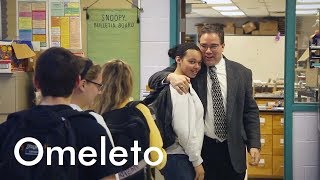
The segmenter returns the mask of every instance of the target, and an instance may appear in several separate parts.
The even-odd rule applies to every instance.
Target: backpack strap
[[[142,102],[143,101],[131,101],[127,103],[126,106],[127,107],[131,108],[134,107],[135,108],[138,104]]]
[[[89,110],[85,110],[81,112],[88,112],[86,113],[95,112],[95,111],[90,109]]]

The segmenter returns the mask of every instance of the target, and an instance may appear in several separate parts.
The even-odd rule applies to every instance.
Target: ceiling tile
[[[232,0],[233,3],[236,6],[248,16],[251,17],[272,16],[284,16],[285,8],[285,4],[286,0]],[[206,4],[192,4],[192,9],[197,8],[201,8],[206,9],[213,6],[217,6],[218,5]],[[211,13],[213,18],[218,15],[220,16],[222,15],[218,12],[213,13],[209,11],[205,11],[197,14],[204,14],[208,15],[206,16],[207,18]],[[227,5],[229,6],[233,4],[231,4]],[[193,1],[191,0],[186,0],[189,1]]]
[[[206,8],[208,9],[192,9],[192,13],[195,13],[201,15],[205,17],[223,17],[220,13],[210,8]]]
[[[210,6],[206,4],[192,4],[192,8],[210,8]]]

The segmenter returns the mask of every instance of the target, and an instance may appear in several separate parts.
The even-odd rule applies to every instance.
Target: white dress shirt
[[[212,81],[209,74],[209,68],[207,71],[207,112],[205,118],[205,135],[213,139],[217,139],[221,142],[225,140],[226,139],[221,139],[219,138],[215,135],[214,120],[213,104],[212,99],[212,94],[211,90],[212,86]],[[215,66],[216,68],[216,72],[219,82],[221,88],[224,108],[226,114],[227,106],[227,83],[226,64],[224,58],[222,57],[219,63]]]

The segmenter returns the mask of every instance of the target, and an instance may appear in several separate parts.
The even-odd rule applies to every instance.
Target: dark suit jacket
[[[228,137],[227,135],[229,152],[232,164],[235,170],[239,173],[243,173],[246,169],[246,154],[245,147],[247,146],[248,150],[251,148],[261,148],[260,139],[260,130],[259,111],[256,103],[253,97],[252,84],[252,74],[251,70],[236,62],[231,61],[224,57],[226,62],[227,84],[227,110],[226,115],[227,115]],[[202,102],[206,113],[207,109],[207,69],[204,64],[201,70],[195,78],[191,80],[193,88],[194,88]],[[175,70],[175,65],[173,65],[164,70],[156,73],[149,78],[149,86],[153,89],[159,89],[163,88],[162,81],[167,75]]]

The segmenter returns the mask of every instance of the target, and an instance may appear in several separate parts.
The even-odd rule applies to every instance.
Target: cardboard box
[[[259,22],[259,30],[261,35],[277,35],[278,31],[278,22],[276,21],[269,21],[265,22]]]
[[[234,26],[230,26],[228,27],[224,27],[224,33],[227,34],[235,34],[235,27]]]
[[[30,48],[27,44],[18,44],[10,42],[1,42],[0,49],[1,47],[1,51],[0,56],[1,60],[10,60],[11,64],[11,67],[10,72],[17,71],[27,71],[31,69],[29,68],[28,67],[29,61],[31,57],[35,56],[35,54]],[[2,65],[6,67],[7,67],[3,61]]]
[[[244,24],[243,23],[242,27],[244,31],[246,34],[252,32],[252,31],[257,29],[256,25],[252,22],[248,22]]]
[[[26,59],[32,57],[36,55],[34,51],[33,52],[27,44],[19,44],[13,43],[12,45],[16,58],[20,60],[21,59]]]
[[[259,30],[254,30],[253,32],[252,30],[252,35],[260,35],[260,34]]]
[[[226,22],[225,25],[225,27],[234,27],[235,23],[234,25],[234,22]]]
[[[27,64],[32,64],[33,67],[33,60],[29,59],[36,55],[34,51],[33,52],[27,44],[20,44],[12,43],[12,47],[14,52],[15,57],[16,58],[12,60],[12,71],[30,71],[33,69]]]
[[[236,33],[235,34],[239,35],[243,35],[244,33],[242,28],[237,27],[236,29]]]
[[[318,84],[318,74],[320,74],[320,69],[318,68],[309,68],[309,64],[308,67],[306,70],[306,86],[311,87],[317,88],[320,84]]]

